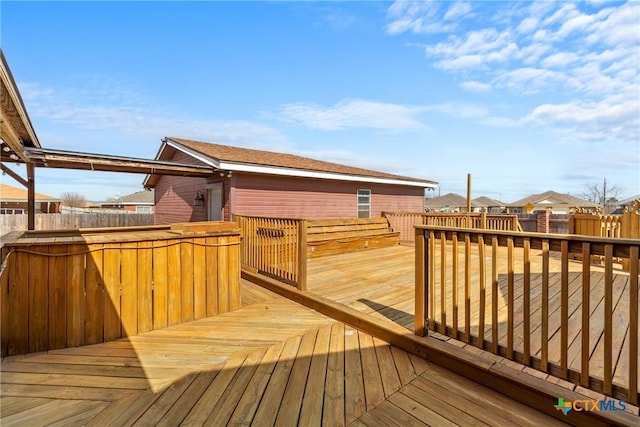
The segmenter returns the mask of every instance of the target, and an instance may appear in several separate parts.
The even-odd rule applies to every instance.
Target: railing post
[[[304,219],[300,219],[298,222],[298,275],[297,288],[300,290],[306,290],[307,280],[307,221]]]
[[[426,311],[428,295],[428,269],[426,265],[428,245],[425,245],[425,241],[424,230],[420,228],[415,228],[414,240],[415,242],[415,308],[414,331],[415,335],[424,336],[427,334],[426,321]]]
[[[482,212],[481,215],[481,221],[480,228],[483,229],[487,229],[487,214],[484,212]]]

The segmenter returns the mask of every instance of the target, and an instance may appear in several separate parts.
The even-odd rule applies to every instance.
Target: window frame
[[[358,189],[356,195],[356,212],[357,218],[371,218],[371,199],[372,193],[370,189]],[[367,203],[361,203],[360,198],[362,197],[367,197]],[[366,216],[361,216],[361,212],[365,212],[366,208]]]

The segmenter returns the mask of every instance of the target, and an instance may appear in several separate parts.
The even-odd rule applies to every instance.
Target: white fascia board
[[[221,162],[215,167],[225,170],[241,172],[246,172],[275,175],[337,180],[346,181],[362,182],[386,184],[412,186],[424,188],[434,188],[438,185],[428,183],[396,179],[343,174],[279,167],[260,165],[225,162]]]

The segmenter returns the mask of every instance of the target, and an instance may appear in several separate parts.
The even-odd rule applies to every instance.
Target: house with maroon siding
[[[155,160],[171,161],[212,167],[216,171],[208,178],[167,176],[151,174],[146,177],[144,183],[145,188],[154,189],[156,225],[176,222],[218,220],[230,220],[232,214],[318,219],[379,217],[383,211],[423,211],[425,190],[436,186],[437,182],[364,169],[288,154],[201,142],[167,136],[163,141]]]

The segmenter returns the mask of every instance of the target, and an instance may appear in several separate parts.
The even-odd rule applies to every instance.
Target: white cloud
[[[466,81],[461,84],[460,83],[460,87],[466,90],[473,92],[477,92],[481,93],[488,92],[491,90],[492,86],[489,84],[476,81]]]
[[[472,8],[470,3],[466,2],[456,2],[450,7],[444,15],[444,20],[451,20],[459,18],[468,16],[471,12]]]
[[[386,27],[386,31],[390,34],[397,34],[409,31],[418,34],[427,34],[451,31],[458,27],[456,22],[444,24],[440,18],[440,3],[432,0],[426,0],[424,1],[397,1],[392,4],[388,10],[387,15],[391,20]]]
[[[570,64],[578,60],[579,56],[572,52],[559,52],[548,56],[541,61],[541,65],[545,68],[558,68],[565,67]]]
[[[285,105],[278,114],[285,120],[299,123],[311,128],[325,130],[342,130],[348,128],[365,128],[394,131],[419,129],[425,126],[415,117],[421,112],[421,108],[409,107],[396,104],[354,99],[356,100],[343,100],[330,107],[325,107],[311,103],[296,103]]]
[[[518,118],[495,118],[488,112],[486,122],[502,126],[531,123],[560,132],[569,140],[603,139],[637,145],[640,139],[638,118],[640,83],[640,1],[622,2],[558,2],[474,3],[474,12],[469,18],[467,29],[443,29],[440,35],[426,39],[425,54],[432,67],[462,79],[461,88],[471,92],[485,92],[489,90],[495,95],[515,96],[518,100],[517,111],[527,108],[529,112]],[[454,6],[445,11],[426,3],[412,7],[402,2],[396,2],[389,8],[388,25],[404,21],[443,22],[446,15]],[[408,25],[403,31],[413,31],[418,39],[422,33]],[[492,16],[488,21],[474,18]]]
[[[268,126],[241,120],[212,120],[181,117],[179,113],[165,109],[159,109],[142,101],[143,97],[127,88],[113,84],[101,91],[93,87],[79,88],[45,88],[33,83],[20,83],[21,93],[33,119],[73,125],[81,129],[111,131],[133,139],[152,140],[168,135],[222,142],[280,142],[286,139],[280,132]],[[92,93],[88,98],[83,93]]]

